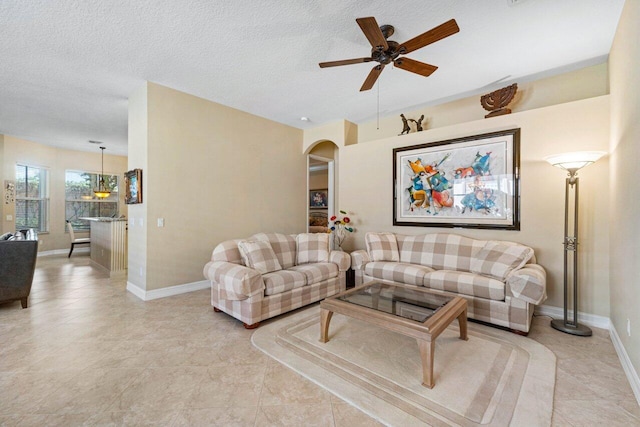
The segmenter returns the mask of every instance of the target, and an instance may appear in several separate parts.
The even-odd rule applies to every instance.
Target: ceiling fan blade
[[[364,57],[366,58],[359,58],[344,60],[325,62],[319,63],[320,68],[332,67],[337,66],[348,65],[352,64],[368,62],[372,61],[372,58],[368,57]]]
[[[380,48],[384,51],[388,50],[388,45],[386,40],[375,18],[373,17],[357,18],[356,21],[372,46],[374,48]]]
[[[400,52],[403,54],[409,53],[416,50],[459,32],[459,28],[454,18],[420,35],[415,37],[400,45]]]
[[[410,58],[403,57],[395,60],[394,65],[402,69],[427,77],[431,75],[438,67],[433,65],[410,59]]]
[[[360,91],[364,91],[369,90],[373,87],[383,69],[384,69],[385,65],[381,64],[379,64],[372,69],[367,77],[364,82],[360,90]]]

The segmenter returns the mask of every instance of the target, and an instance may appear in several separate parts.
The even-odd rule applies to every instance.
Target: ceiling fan
[[[408,58],[399,56],[404,55],[459,32],[459,28],[454,18],[424,33],[401,44],[387,39],[394,33],[394,27],[390,25],[379,26],[374,17],[357,18],[356,21],[372,46],[370,57],[318,63],[321,68],[338,66],[375,61],[379,63],[372,69],[362,85],[360,91],[365,91],[371,89],[386,65],[393,62],[396,67],[427,77],[433,73],[438,67]]]

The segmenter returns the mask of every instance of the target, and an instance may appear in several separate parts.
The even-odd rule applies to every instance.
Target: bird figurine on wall
[[[506,108],[513,99],[517,91],[517,82],[511,85],[497,90],[482,96],[480,102],[482,107],[486,110],[491,112],[484,117],[487,118],[511,113],[510,109]]]

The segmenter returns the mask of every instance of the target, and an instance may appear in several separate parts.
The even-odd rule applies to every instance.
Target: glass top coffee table
[[[416,339],[418,344],[422,360],[423,376],[422,385],[429,388],[434,386],[433,368],[435,340],[457,317],[459,323],[460,339],[467,340],[467,301],[459,296],[447,296],[419,287],[401,284],[386,283],[374,281],[327,298],[321,302],[321,342],[325,343],[329,341],[329,323],[334,312],[364,321]]]

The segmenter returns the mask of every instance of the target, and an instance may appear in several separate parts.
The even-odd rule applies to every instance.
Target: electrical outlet
[[[631,324],[630,319],[627,319],[627,333],[630,338],[631,336]]]
[[[157,221],[157,227],[164,227],[164,218],[158,218]]]
[[[13,216],[11,215],[6,215],[6,221],[13,221]]]
[[[143,269],[141,266],[139,269],[139,274],[141,278],[143,275]]]

